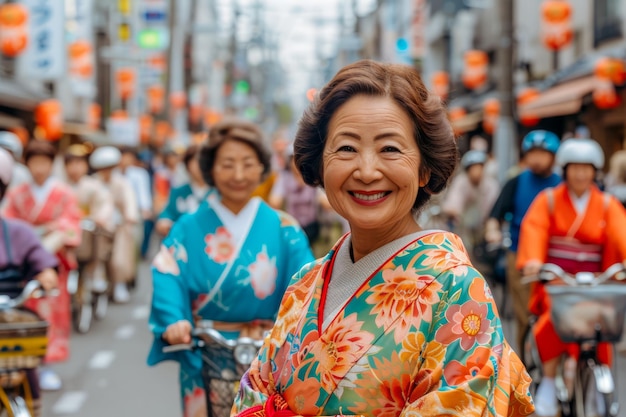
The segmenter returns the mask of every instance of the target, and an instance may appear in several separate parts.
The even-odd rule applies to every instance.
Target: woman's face
[[[74,159],[70,159],[65,165],[66,173],[69,179],[73,182],[78,182],[83,176],[87,175],[89,167],[88,162],[84,159],[80,159],[76,158]]]
[[[196,183],[203,184],[204,184],[204,180],[202,174],[202,172],[200,168],[198,159],[194,157],[189,162],[187,166],[187,170],[191,179]]]
[[[569,189],[574,193],[579,196],[583,194],[588,190],[589,190],[594,183],[596,172],[595,168],[589,164],[583,164],[573,163],[566,166],[566,183]]]
[[[403,109],[390,98],[357,95],[341,106],[331,118],[323,156],[323,180],[328,199],[333,208],[350,222],[351,227],[365,230],[388,227],[402,219],[412,215],[412,208],[420,187],[425,185],[427,181],[421,181],[418,177],[421,159],[419,149],[415,140],[412,121]]]
[[[221,195],[221,202],[232,211],[236,213],[247,204],[256,188],[261,182],[263,167],[254,149],[250,146],[242,142],[234,140],[228,140],[221,145],[217,151],[212,172],[214,183]]]
[[[30,172],[35,182],[40,185],[44,183],[50,176],[52,171],[53,163],[49,157],[41,155],[35,155],[30,157],[26,165]]]

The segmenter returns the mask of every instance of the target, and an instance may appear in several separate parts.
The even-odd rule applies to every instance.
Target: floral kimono
[[[519,416],[531,414],[534,409],[529,391],[530,378],[519,359],[504,339],[494,300],[484,279],[471,265],[461,241],[455,234],[437,231],[424,234],[397,249],[390,257],[378,257],[370,273],[361,275],[358,288],[346,302],[321,322],[327,298],[329,283],[342,241],[324,258],[303,268],[294,278],[283,299],[274,328],[247,374],[243,377],[232,415],[250,416],[291,415],[314,416],[354,415],[371,416]],[[347,276],[356,280],[359,262],[352,264],[348,257]]]
[[[34,226],[41,236],[43,246],[59,257],[59,295],[55,297],[49,297],[37,300],[30,300],[29,305],[49,322],[49,340],[46,357],[46,361],[53,362],[66,360],[69,355],[70,319],[70,300],[66,284],[69,271],[75,267],[75,262],[66,256],[64,248],[80,245],[81,233],[80,225],[81,213],[76,197],[69,187],[50,177],[42,187],[37,187],[31,182],[25,183],[10,190],[6,197],[7,203],[4,210],[4,215],[8,218],[14,218],[23,220]]]
[[[148,361],[151,366],[164,360],[176,360],[181,364],[180,379],[185,416],[206,415],[206,406],[202,379],[200,373],[202,361],[199,352],[161,353],[165,343],[161,337],[167,326],[181,320],[187,320],[192,323],[199,319],[227,322],[251,322],[255,320],[274,320],[282,297],[292,276],[305,264],[313,260],[307,239],[295,220],[284,213],[275,211],[258,198],[253,198],[238,215],[234,215],[218,202],[217,195],[213,194],[203,202],[195,213],[183,215],[174,225],[153,262],[153,295],[150,325],[155,337]],[[237,333],[223,332],[226,337],[237,338]]]

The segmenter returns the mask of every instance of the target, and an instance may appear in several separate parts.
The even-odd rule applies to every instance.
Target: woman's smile
[[[391,191],[348,191],[354,201],[359,204],[367,206],[373,206],[381,203],[386,200],[391,193]]]

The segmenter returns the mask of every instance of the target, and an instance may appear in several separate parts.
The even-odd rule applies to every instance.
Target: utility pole
[[[514,36],[514,0],[500,0],[500,18],[502,29],[498,52],[498,89],[500,100],[500,113],[494,140],[495,153],[498,164],[498,178],[501,182],[505,181],[508,169],[517,162],[517,139],[514,119],[513,80]]]

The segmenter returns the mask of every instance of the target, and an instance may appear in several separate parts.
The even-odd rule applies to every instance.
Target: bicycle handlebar
[[[4,295],[0,295],[0,309],[16,308],[21,306],[28,300],[32,298],[41,298],[45,296],[58,296],[58,289],[52,290],[46,293],[43,289],[40,282],[36,280],[30,280],[25,286],[20,295],[14,298]]]
[[[258,349],[262,348],[263,340],[258,340],[248,337],[240,337],[237,339],[228,339],[215,329],[206,327],[197,327],[192,330],[192,342],[187,344],[178,344],[165,346],[162,350],[163,353],[169,353],[192,350],[206,346],[207,342],[203,341],[203,336],[209,339],[216,344],[227,349],[232,350],[242,345],[251,345]]]
[[[571,286],[584,286],[582,285],[595,286],[601,284],[614,277],[619,281],[626,280],[626,268],[624,264],[620,263],[616,263],[612,265],[599,275],[587,272],[580,272],[574,275],[567,273],[560,266],[553,264],[547,263],[542,266],[537,274],[522,278],[522,284],[528,284],[534,282],[548,282],[558,278],[562,279],[565,283]]]

